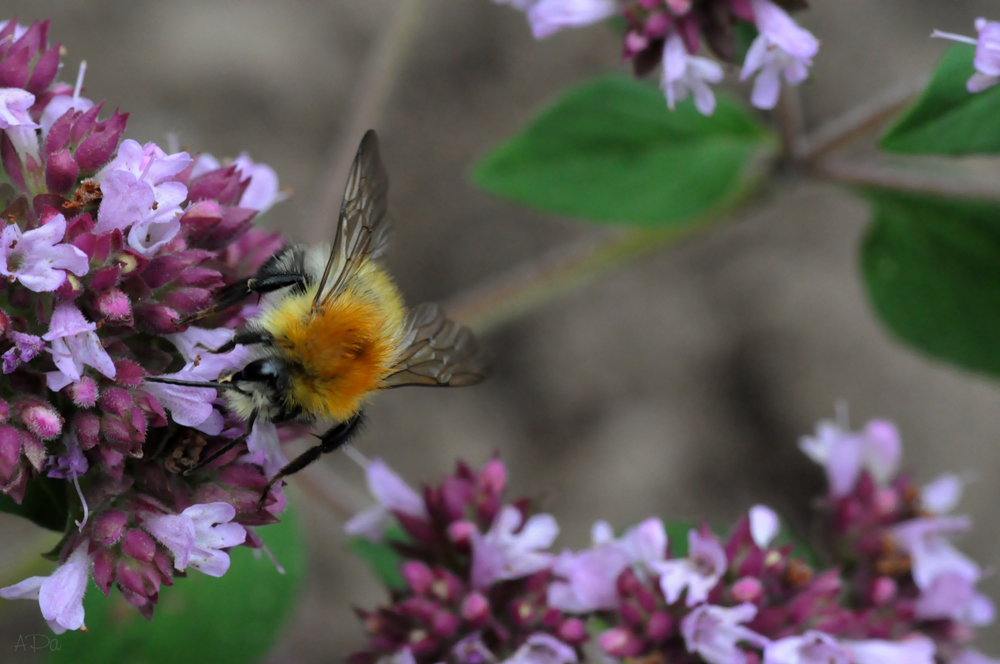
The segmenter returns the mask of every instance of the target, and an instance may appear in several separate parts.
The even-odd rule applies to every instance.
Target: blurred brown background
[[[541,494],[564,528],[559,544],[584,546],[592,520],[603,518],[622,528],[651,514],[730,521],[756,501],[770,502],[796,523],[805,522],[809,497],[822,489],[821,473],[798,453],[795,442],[846,398],[855,425],[877,415],[895,419],[904,434],[907,464],[923,482],[948,469],[977,473],[962,505],[978,526],[960,545],[989,568],[1000,562],[996,509],[1000,491],[1000,390],[996,383],[938,364],[894,343],[874,319],[857,277],[857,248],[868,214],[864,203],[835,187],[801,182],[759,214],[658,253],[493,332],[485,340],[496,356],[496,376],[479,388],[456,391],[399,391],[377,398],[360,450],[383,458],[415,483],[441,477],[458,455],[480,464],[496,449],[509,464],[513,492]],[[50,35],[68,48],[62,80],[73,82],[79,60],[87,59],[86,95],[131,112],[128,137],[165,144],[167,131],[178,132],[183,147],[231,157],[242,151],[273,166],[295,197],[273,209],[263,221],[295,238],[310,236],[304,225],[319,192],[317,180],[344,120],[357,73],[368,50],[396,6],[394,0],[152,1],[7,0],[2,15],[53,19]],[[533,42],[522,14],[484,0],[426,0],[421,25],[379,128],[392,185],[391,208],[399,226],[389,263],[409,301],[442,300],[562,243],[595,231],[582,223],[538,214],[479,193],[466,180],[471,164],[566,86],[602,71],[623,70],[617,36],[600,26]],[[812,126],[899,82],[928,71],[944,45],[927,38],[932,28],[971,34],[976,15],[1000,17],[1000,4],[986,1],[818,0],[802,20],[824,42],[811,80],[802,90],[807,122]],[[300,605],[269,662],[308,663],[334,661],[363,642],[350,605],[373,606],[383,595],[362,564],[345,552],[341,517],[307,497],[303,511],[309,533],[311,569]],[[0,569],[35,547],[33,528],[0,514]],[[36,605],[23,602],[5,608],[2,634],[44,632]],[[364,478],[348,459],[337,455],[324,461],[360,489]],[[1000,656],[1000,629],[991,629],[979,640],[982,650]],[[998,584],[988,579],[983,588],[998,598]]]

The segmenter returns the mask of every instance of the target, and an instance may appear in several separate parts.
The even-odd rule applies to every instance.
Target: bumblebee
[[[223,389],[228,406],[247,423],[246,433],[184,473],[194,473],[246,439],[257,421],[285,423],[294,421],[309,425],[337,422],[319,437],[320,442],[287,464],[269,481],[268,487],[345,444],[359,429],[366,400],[376,391],[409,385],[458,387],[476,384],[486,376],[486,358],[469,329],[445,318],[439,306],[425,303],[408,312],[392,279],[376,259],[385,253],[390,235],[390,218],[387,211],[388,180],[380,158],[376,133],[370,129],[362,140],[350,172],[332,246],[289,245],[267,260],[253,276],[221,289],[211,307],[179,321],[179,326],[235,305],[253,293],[261,297],[262,310],[235,333],[232,340],[213,352],[227,352],[242,344],[250,349],[251,359],[242,369],[209,384]],[[147,380],[205,387],[207,384],[151,378]]]

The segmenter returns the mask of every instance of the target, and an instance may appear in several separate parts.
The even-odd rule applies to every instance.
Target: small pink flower
[[[966,480],[958,475],[949,473],[941,476],[932,482],[922,487],[920,494],[920,505],[923,510],[938,516],[951,512],[960,502]]]
[[[757,610],[754,605],[746,603],[730,608],[708,605],[700,605],[683,619],[681,629],[688,651],[699,655],[709,664],[747,664],[747,654],[738,644],[743,643],[760,648],[766,647],[770,642],[767,638],[742,625],[755,617]]]
[[[830,635],[817,631],[808,631],[800,636],[787,637],[770,643],[765,647],[763,664],[851,664],[852,660],[850,652],[842,646]]]
[[[210,435],[217,435],[223,430],[223,418],[213,404],[217,397],[217,390],[212,387],[197,387],[150,382],[146,382],[142,389],[157,399],[170,412],[173,419],[177,424],[193,427]],[[171,374],[166,374],[162,377],[186,381],[203,382],[203,378],[195,373],[188,371],[182,371]]]
[[[33,576],[12,586],[0,589],[0,597],[8,599],[21,599],[38,600],[42,614],[54,632],[60,634],[67,630],[75,630],[84,628],[84,617],[83,598],[86,590],[91,560],[87,553],[88,545],[85,540],[75,550],[50,576]]]
[[[523,518],[520,510],[510,505],[504,505],[496,516],[490,529],[485,535],[473,533],[473,554],[471,575],[471,583],[474,588],[484,588],[500,580],[521,578],[550,567],[556,557],[540,550],[550,547],[558,534],[558,525],[550,514],[535,514],[522,524]]]
[[[726,554],[720,543],[710,534],[703,534],[693,529],[689,533],[689,553],[687,558],[679,560],[670,560],[655,564],[651,567],[660,574],[660,585],[668,604],[676,602],[684,590],[687,589],[686,604],[689,608],[707,600],[709,592],[717,585],[725,572],[727,564]]]
[[[180,514],[169,515],[145,513],[143,527],[166,547],[174,555],[174,567],[183,571],[188,565],[208,575],[218,577],[224,576],[230,565],[229,554],[222,550],[242,544],[246,538],[246,531],[243,526],[231,522],[237,513],[229,503],[218,502],[195,505],[186,509]]]
[[[567,644],[548,634],[542,633],[537,633],[529,636],[521,647],[510,657],[504,660],[501,664],[575,664],[578,660],[575,650]]]
[[[695,105],[699,112],[707,116],[712,115],[716,106],[716,100],[709,83],[720,83],[723,78],[723,70],[719,64],[709,59],[689,54],[680,35],[675,32],[666,40],[663,53],[663,68],[661,87],[664,91],[669,109],[673,110],[678,102],[682,101],[693,94]]]
[[[780,528],[780,522],[776,513],[765,505],[756,505],[749,511],[749,516],[751,535],[755,543],[759,547],[763,549],[767,547],[778,533]]]
[[[34,335],[22,333],[15,331],[10,331],[8,336],[14,342],[14,346],[2,355],[3,365],[3,374],[9,374],[16,370],[21,363],[28,363],[42,351],[44,343],[42,339]]]
[[[373,541],[381,541],[385,528],[389,521],[392,512],[399,512],[425,521],[430,517],[422,497],[415,491],[398,475],[379,459],[372,459],[365,470],[370,493],[376,498],[377,504],[361,512],[348,521],[344,528],[346,533],[353,536],[360,536]]]
[[[6,130],[15,127],[36,128],[40,126],[32,121],[28,111],[35,101],[35,96],[28,91],[18,88],[0,88],[0,129]]]
[[[88,322],[78,308],[70,303],[62,303],[55,308],[48,332],[42,338],[50,342],[50,350],[55,364],[59,371],[47,373],[47,383],[50,390],[57,391],[69,384],[81,381],[84,365],[93,367],[112,380],[116,375],[115,366],[95,332],[97,324]]]
[[[6,226],[0,234],[0,275],[12,277],[28,289],[37,292],[49,292],[58,289],[66,279],[66,270],[81,278],[89,272],[89,261],[85,253],[73,245],[60,243],[65,234],[66,221],[63,215],[57,214],[48,219],[48,223],[24,233],[16,223]]]
[[[966,531],[970,526],[970,520],[966,517],[929,517],[908,520],[894,527],[890,531],[893,537],[910,556],[912,563],[912,575],[917,587],[926,592],[938,575],[953,574],[975,583],[981,576],[981,570],[975,562],[954,548],[947,539],[948,535]]]
[[[979,93],[996,85],[1000,80],[1000,22],[989,21],[981,17],[976,19],[975,24],[978,34],[978,38],[974,39],[964,36],[935,30],[931,36],[976,45],[976,50],[973,64],[976,71],[967,81],[967,88],[970,93]]]
[[[616,0],[539,0],[527,8],[527,17],[531,25],[533,34],[536,39],[542,39],[564,28],[586,26],[607,19],[619,12]]]
[[[921,635],[912,635],[899,641],[874,640],[844,641],[840,642],[851,652],[853,657],[852,662],[856,664],[934,664],[935,660],[934,656],[935,650],[934,642],[928,637]]]
[[[250,456],[255,462],[262,466],[266,477],[270,478],[277,474],[288,462],[280,447],[280,439],[276,427],[273,423],[257,420],[247,440],[247,445]]]
[[[754,106],[764,109],[775,108],[780,92],[780,78],[782,74],[789,85],[798,85],[807,78],[812,59],[818,51],[819,42],[809,31],[797,25],[786,12],[768,0],[751,0],[757,27],[760,33],[748,50],[741,75],[741,80],[746,80],[759,71],[750,100]]]
[[[862,432],[849,432],[830,422],[822,422],[818,425],[816,435],[812,437],[803,437],[799,444],[801,450],[815,462],[824,466],[831,494],[835,498],[845,496],[853,490],[862,470],[867,470],[878,483],[884,484],[896,473],[902,451],[899,434],[894,424],[884,420],[872,420]]]

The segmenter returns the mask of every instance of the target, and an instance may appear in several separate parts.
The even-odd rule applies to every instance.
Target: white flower
[[[709,59],[689,54],[680,35],[675,32],[665,42],[663,56],[663,68],[661,86],[664,91],[669,108],[673,110],[678,102],[682,101],[693,94],[696,108],[704,115],[712,115],[716,106],[715,96],[708,83],[719,83],[723,78],[723,70],[719,64]]]

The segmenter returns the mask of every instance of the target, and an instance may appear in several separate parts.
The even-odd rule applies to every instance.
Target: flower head
[[[677,103],[693,94],[696,108],[704,115],[711,115],[714,111],[716,104],[715,96],[708,84],[723,81],[723,70],[719,64],[709,59],[689,54],[680,35],[674,32],[666,41],[663,50],[663,70],[661,82],[670,109],[674,109]]]
[[[741,80],[745,80],[757,73],[751,100],[755,107],[766,109],[775,108],[780,92],[780,80],[782,76],[789,85],[798,85],[807,78],[812,59],[818,51],[819,43],[811,33],[797,25],[781,8],[768,0],[751,0],[759,34],[748,51],[741,74]]]
[[[931,36],[966,43],[974,44],[976,48],[973,64],[976,71],[967,81],[967,90],[973,94],[982,92],[1000,82],[1000,22],[991,21],[981,17],[976,19],[975,26],[978,33],[978,38],[974,39],[960,35],[935,30]]]
[[[473,533],[473,554],[471,578],[473,586],[479,588],[487,586],[499,580],[523,577],[548,568],[553,564],[554,555],[540,551],[551,546],[558,534],[558,526],[552,515],[544,514],[530,516],[526,522],[519,508],[506,504],[501,509],[490,529],[485,535]]]

